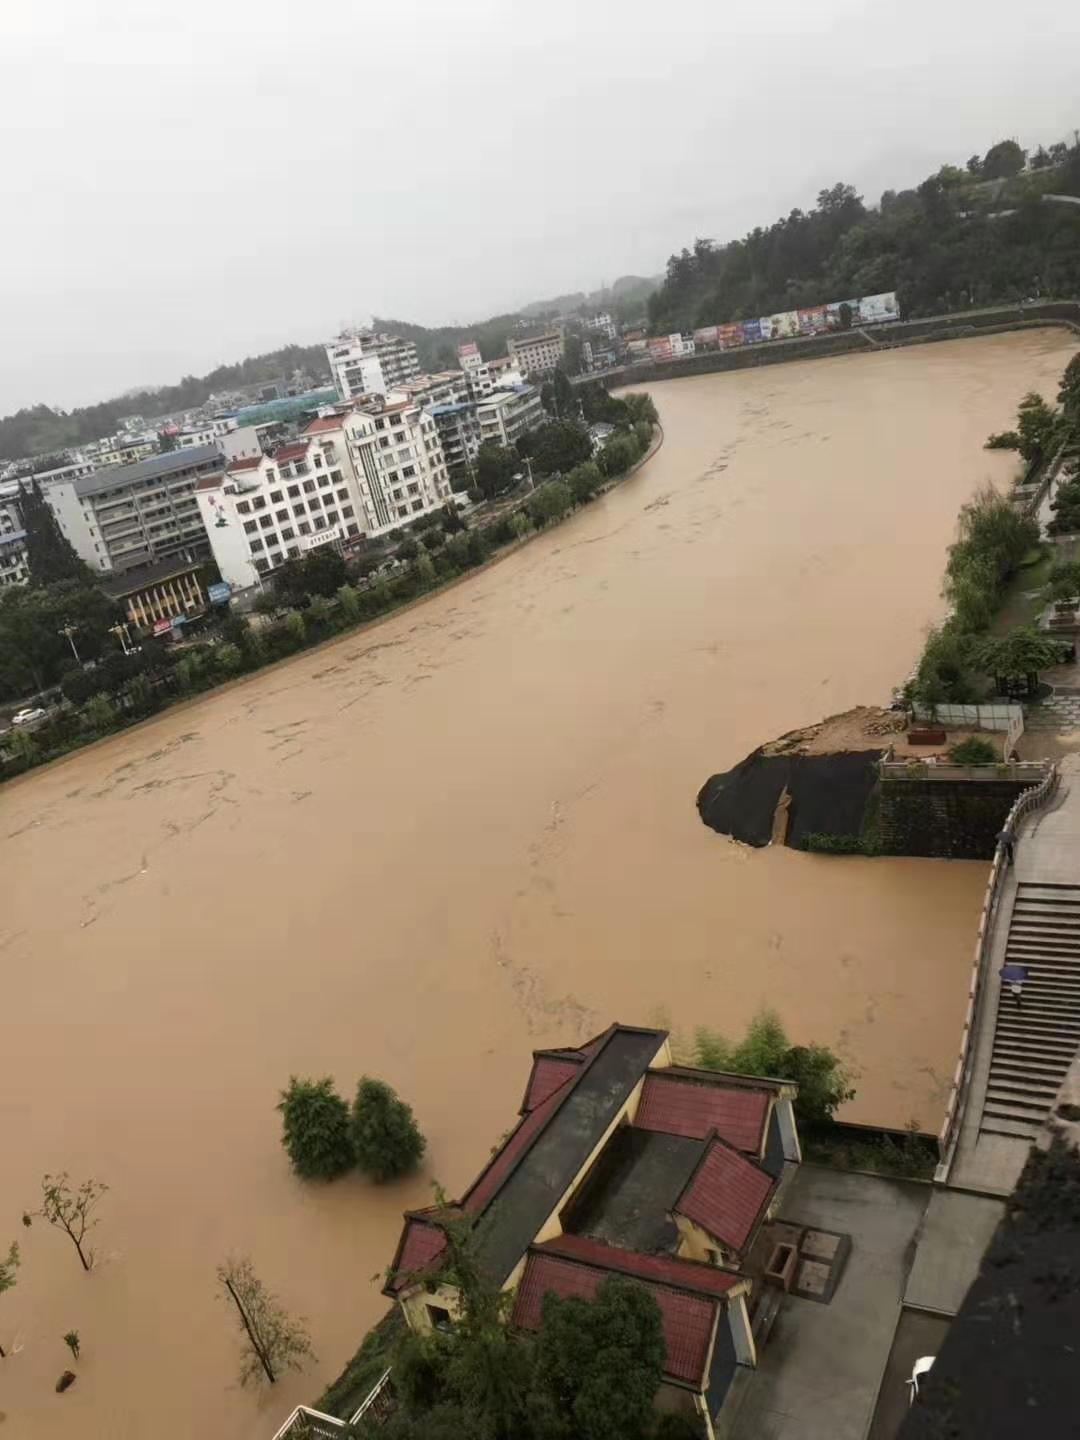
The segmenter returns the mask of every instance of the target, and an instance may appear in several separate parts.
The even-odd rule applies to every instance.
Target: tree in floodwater
[[[89,1216],[109,1187],[105,1184],[89,1178],[73,1191],[67,1171],[56,1175],[46,1174],[42,1179],[42,1205],[37,1213],[51,1225],[64,1231],[72,1242],[85,1271],[92,1269],[95,1259],[95,1253],[85,1241],[88,1233],[98,1222]]]
[[[13,1242],[10,1246],[6,1260],[0,1260],[0,1294],[16,1285],[16,1272],[20,1263],[19,1246]],[[6,1358],[6,1354],[2,1346],[0,1346],[0,1359]]]
[[[311,1341],[302,1322],[291,1317],[256,1275],[250,1257],[230,1258],[217,1267],[217,1279],[223,1292],[234,1304],[244,1339],[244,1349],[241,1362],[240,1379],[242,1386],[263,1378],[274,1384],[285,1369],[301,1369],[306,1361],[314,1357]]]

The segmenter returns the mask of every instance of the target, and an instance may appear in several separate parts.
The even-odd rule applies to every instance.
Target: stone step
[[[1080,1044],[1080,1020],[1064,1007],[1043,1001],[1039,1001],[1025,994],[1019,1006],[1012,996],[1005,994],[1001,999],[998,1010],[998,1022],[1008,1026],[1014,1021],[1026,1023],[1029,1027],[1061,1032],[1063,1039],[1075,1034]]]
[[[980,1135],[1002,1135],[1017,1139],[1034,1140],[1042,1126],[1003,1117],[988,1116],[984,1113],[980,1129]]]
[[[986,1094],[1002,1098],[1013,1096],[1019,1099],[1029,1099],[1034,1102],[1046,1101],[1047,1107],[1052,1104],[1060,1088],[1058,1084],[1044,1080],[1037,1082],[1030,1078],[1007,1076],[1003,1076],[991,1066]]]
[[[1070,892],[1080,898],[1080,885],[1069,882],[1031,881],[1019,881],[1018,891],[1025,895],[1034,894],[1044,892],[1054,895],[1064,895]]]
[[[1017,1096],[1010,1093],[1001,1094],[988,1090],[983,1111],[993,1111],[999,1114],[1006,1114],[1014,1118],[1029,1119],[1037,1123],[1050,1112],[1053,1100]]]
[[[1054,1062],[1026,1051],[1020,1054],[1004,1053],[995,1042],[991,1058],[991,1074],[999,1073],[1003,1076],[1013,1075],[1019,1078],[1037,1081],[1045,1078],[1048,1083],[1058,1086],[1063,1072],[1067,1067],[1062,1061]]]

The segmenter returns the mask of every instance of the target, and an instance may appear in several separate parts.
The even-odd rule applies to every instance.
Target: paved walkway
[[[1061,782],[1050,807],[1036,811],[1023,823],[1017,844],[1015,864],[1006,877],[993,927],[992,946],[976,1022],[975,1047],[971,1085],[957,1149],[948,1178],[949,1186],[1002,1196],[1011,1193],[1028,1154],[1029,1142],[1015,1137],[979,1134],[990,1069],[1001,982],[998,973],[1004,961],[1018,882],[1076,884],[1080,878],[1080,757],[1070,756],[1060,762]]]

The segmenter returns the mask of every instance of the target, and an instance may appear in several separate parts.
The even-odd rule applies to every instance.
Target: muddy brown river
[[[370,1278],[390,1260],[402,1207],[428,1201],[432,1179],[459,1189],[515,1117],[532,1047],[578,1040],[614,1019],[738,1033],[762,1003],[775,1005],[793,1037],[835,1045],[858,1073],[851,1120],[936,1128],[955,1059],[986,866],[976,863],[841,859],[739,847],[703,827],[694,808],[697,787],[765,739],[862,702],[882,702],[907,671],[939,606],[940,573],[959,505],[984,478],[1006,479],[1015,460],[980,448],[1030,387],[1051,395],[1074,344],[1052,330],[664,383],[653,387],[667,435],[658,455],[614,493],[496,565],[409,612],[181,709],[0,790],[4,906],[0,919],[0,1250],[18,1238],[24,1265],[0,1308],[0,1436],[267,1440],[296,1401],[314,1399],[385,1305]],[[334,1076],[347,1093],[364,1072],[388,1078],[414,1105],[430,1146],[422,1176],[381,1190],[352,1177],[325,1188],[294,1181],[280,1146],[276,1094],[291,1072]],[[214,1266],[229,1252],[251,1252],[260,1273],[309,1324],[319,1363],[260,1396],[237,1389],[234,1319],[215,1297]],[[44,1170],[104,1179],[95,1272],[84,1276],[68,1242],[41,1222],[22,1228]],[[77,1385],[56,1396],[69,1328],[82,1336]]]

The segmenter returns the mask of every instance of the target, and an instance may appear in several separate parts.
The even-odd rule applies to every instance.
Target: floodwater
[[[1074,345],[1051,330],[664,383],[653,388],[667,434],[658,456],[610,496],[483,573],[399,617],[167,715],[0,791],[4,903],[0,921],[0,1249],[18,1238],[24,1261],[17,1288],[0,1297],[0,1345],[22,1347],[0,1365],[0,1438],[216,1436],[268,1440],[293,1403],[316,1397],[384,1306],[370,1278],[390,1260],[402,1207],[427,1201],[432,1178],[460,1189],[515,1117],[532,1047],[579,1040],[615,1019],[738,1033],[762,1003],[776,1006],[793,1037],[835,1045],[858,1071],[852,1120],[937,1127],[955,1058],[986,866],[912,860],[845,860],[739,847],[701,825],[693,803],[700,784],[765,739],[861,702],[882,702],[911,666],[925,627],[940,611],[939,579],[958,506],[984,478],[1005,479],[1014,461],[980,447],[1032,386],[1050,395]],[[381,1190],[352,1177],[325,1188],[295,1182],[280,1148],[276,1093],[291,1073],[334,1075],[347,1093],[365,1071],[388,1079],[413,1103],[430,1145],[423,1177]],[[259,1272],[309,1324],[320,1362],[261,1397],[237,1389],[234,1320],[215,1295],[214,1266],[229,1252],[251,1252]],[[44,1170],[105,1179],[95,1272],[84,1276],[67,1241],[40,1222],[21,1228]],[[70,1328],[83,1339],[76,1387],[55,1396]]]

